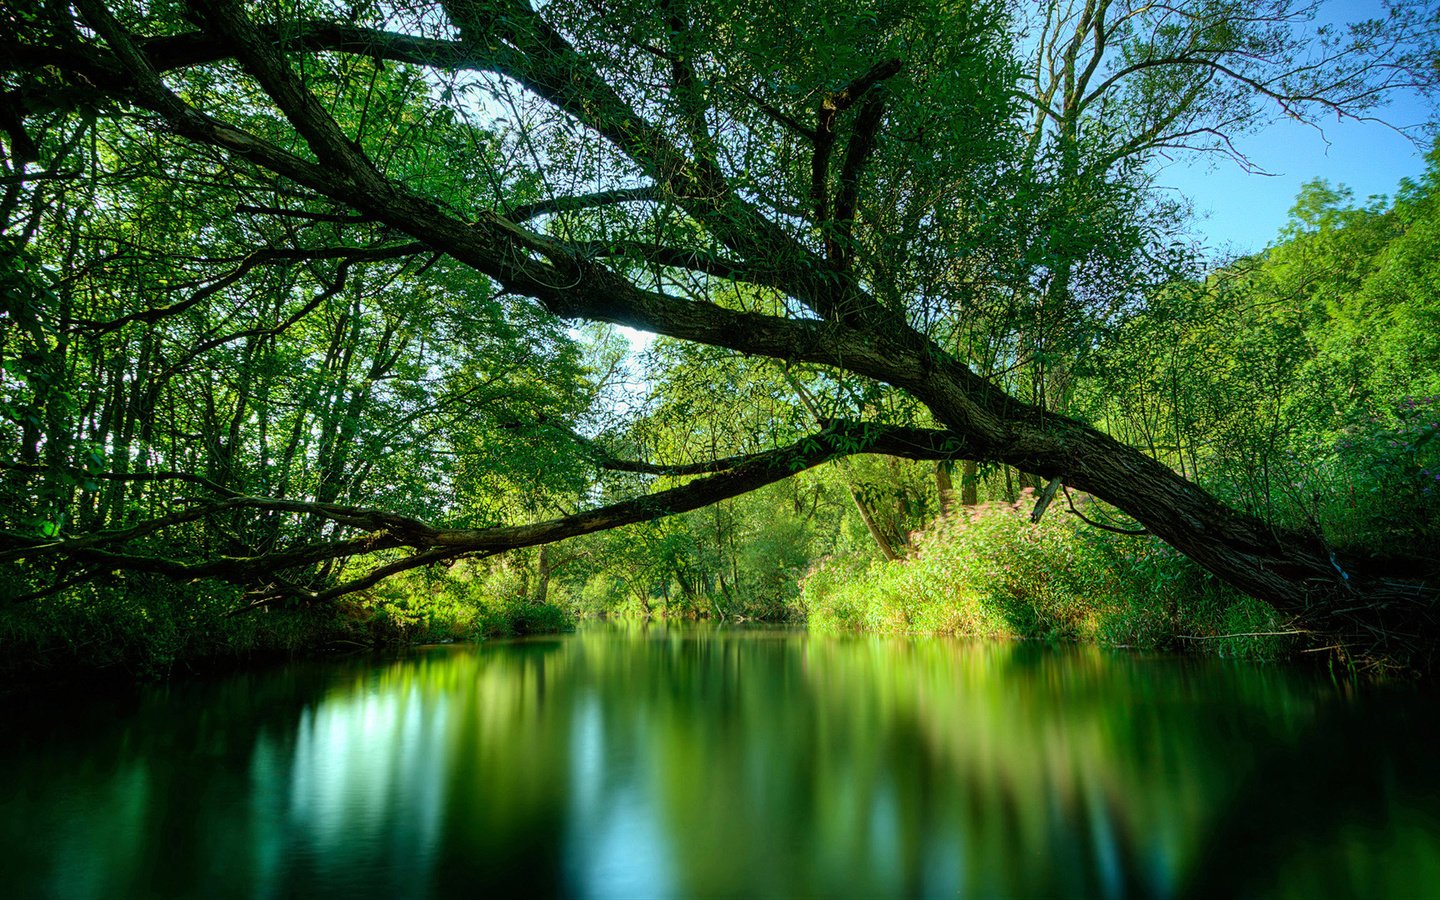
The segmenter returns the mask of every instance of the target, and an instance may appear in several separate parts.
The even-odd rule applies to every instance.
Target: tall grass
[[[1144,648],[1184,646],[1222,655],[1267,658],[1287,655],[1299,646],[1285,620],[1268,607],[1225,586],[1153,537],[1121,535],[1091,527],[1056,510],[1037,523],[1029,521],[1034,499],[1027,490],[1016,504],[993,503],[963,509],[916,536],[915,549],[908,558],[858,567],[838,559],[823,560],[803,578],[795,611],[817,630],[856,631],[1090,641],[1105,645]]]

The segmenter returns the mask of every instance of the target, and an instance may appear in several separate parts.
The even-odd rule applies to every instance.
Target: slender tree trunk
[[[889,538],[879,526],[874,517],[873,513],[856,488],[847,479],[846,488],[867,530],[884,557],[891,562],[900,559],[900,555]]]
[[[898,560],[900,556],[891,540],[878,525],[873,512],[861,494],[856,484],[853,469],[848,459],[842,459],[840,463],[843,480],[847,491],[869,534],[884,557],[890,561]],[[818,423],[822,422],[823,418],[805,387],[787,372],[785,376],[808,413]]]
[[[978,505],[978,465],[976,461],[966,459],[962,464],[961,502],[963,506],[972,507]]]
[[[541,546],[538,553],[536,587],[532,597],[532,603],[537,606],[545,604],[548,599],[548,589],[551,576],[553,570],[551,562],[552,558],[551,545],[547,544]]]
[[[953,483],[951,472],[954,463],[949,460],[941,460],[936,463],[935,474],[937,493],[941,517],[947,516],[951,513],[955,500]]]

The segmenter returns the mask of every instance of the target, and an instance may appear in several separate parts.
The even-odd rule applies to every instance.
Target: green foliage
[[[1213,643],[1206,645],[1205,649],[1224,656],[1258,659],[1280,659],[1300,649],[1302,637],[1285,628],[1283,622],[1273,609],[1251,597],[1240,597],[1224,607],[1218,633],[1213,636]]]
[[[1026,492],[1018,504],[984,504],[939,520],[919,538],[914,556],[895,562],[875,562],[863,569],[843,560],[823,560],[804,577],[796,609],[813,628],[1055,640],[1085,640],[1111,646],[1150,648],[1180,645],[1226,655],[1266,658],[1287,653],[1295,640],[1271,610],[1224,587],[1157,540],[1115,534],[1083,525],[1056,512],[1036,523],[1029,521],[1034,499]]]
[[[1314,517],[1336,544],[1393,552],[1402,547],[1413,556],[1440,556],[1440,397],[1405,397],[1390,415],[1367,419],[1343,430],[1340,437],[1318,454],[1318,461],[1296,486],[1307,490],[1314,503]]]
[[[1440,282],[1434,262],[1440,251],[1440,156],[1432,152],[1430,172],[1418,182],[1405,182],[1394,202],[1379,197],[1358,205],[1347,190],[1316,181],[1303,189],[1280,240],[1260,257],[1235,262],[1201,282],[1173,283],[1119,321],[1080,393],[1081,409],[1117,436],[1163,459],[1217,495],[1279,526],[1320,535],[1337,550],[1364,556],[1440,557],[1440,448],[1436,448],[1440,307]]]
[[[0,213],[0,532],[10,548],[134,530],[124,551],[176,566],[223,557],[254,558],[341,537],[333,520],[302,514],[243,508],[195,520],[192,510],[228,495],[376,508],[441,524],[480,525],[541,519],[589,488],[583,455],[569,432],[586,415],[594,386],[577,341],[561,323],[531,307],[500,303],[489,280],[448,260],[374,250],[397,244],[389,229],[288,190],[244,164],[231,168],[132,117],[85,116],[47,124],[42,144],[58,169],[87,173],[84,181],[15,178]],[[247,653],[250,643],[281,648],[370,633],[330,610],[221,618],[219,612],[240,604],[234,588],[219,584],[169,589],[142,575],[128,590],[104,568],[11,557],[0,563],[0,575],[17,597],[92,578],[7,615],[17,660],[70,659],[82,644],[98,669],[119,665],[146,672],[168,671],[170,662]],[[432,84],[414,66],[384,65],[364,56],[314,56],[307,80],[373,157],[460,205],[487,206],[518,185],[497,183],[458,163],[496,162],[494,142],[426,115]],[[284,135],[257,88],[202,66],[184,77],[194,96],[231,96],[239,124],[280,140]],[[321,591],[339,582],[347,560],[278,569],[276,583]],[[414,633],[406,616],[381,610],[375,633]],[[174,9],[147,6],[144,15],[169,16]],[[260,210],[285,208],[296,214],[271,218]]]
[[[63,677],[86,672],[119,669],[139,678],[158,678],[216,662],[293,652],[322,645],[345,634],[333,610],[297,608],[231,616],[241,602],[237,589],[205,582],[184,586],[164,578],[136,573],[116,573],[109,578],[88,582],[62,593],[15,605],[0,597],[0,673],[11,679]]]
[[[1076,370],[1075,408],[1131,444],[1165,460],[1221,497],[1282,527],[1321,533],[1333,547],[1368,555],[1440,556],[1440,457],[1435,388],[1440,284],[1432,276],[1440,178],[1433,170],[1422,182],[1403,185],[1399,200],[1355,206],[1347,192],[1316,182],[1302,192],[1283,238],[1261,258],[1239,262],[1202,281],[1170,283],[1112,321],[1105,349]],[[929,528],[909,562],[880,563],[845,497],[846,488],[877,511],[897,510],[896,531],[902,535],[934,515],[935,495],[918,467],[889,468],[882,459],[861,459],[805,476],[825,483],[825,529],[806,524],[800,539],[775,504],[745,500],[683,518],[687,525],[650,544],[628,538],[599,557],[634,574],[624,579],[591,576],[585,587],[587,608],[690,615],[721,612],[725,606],[670,596],[678,560],[713,573],[729,558],[754,596],[786,597],[766,576],[794,568],[794,560],[814,560],[801,592],[784,600],[791,612],[820,627],[1085,639],[1124,646],[1186,645],[1225,655],[1268,657],[1294,651],[1299,641],[1267,606],[1235,598],[1159,544],[1058,524],[1054,513],[1036,529],[1015,513],[955,517]],[[652,360],[657,405],[636,434],[641,451],[658,458],[706,459],[782,440],[772,409],[785,410],[786,388],[760,363],[661,342]],[[809,383],[839,413],[877,409],[886,395],[815,380]],[[999,469],[979,470],[981,496],[1004,496]],[[712,574],[708,595],[723,594]],[[787,435],[806,427],[792,418]]]

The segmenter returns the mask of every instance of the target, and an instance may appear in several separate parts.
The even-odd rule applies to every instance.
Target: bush
[[[1334,544],[1387,556],[1399,541],[1419,555],[1440,554],[1440,397],[1409,397],[1400,402],[1390,418],[1370,418],[1348,429],[1328,454],[1321,454],[1320,464],[1311,468],[1312,494],[1318,520]]]
[[[158,576],[130,573],[117,575],[17,605],[4,604],[0,622],[0,673],[11,679],[43,678],[81,671],[121,669],[139,678],[162,678],[181,668],[275,653],[287,653],[324,644],[345,636],[345,624],[331,607],[276,608],[234,615],[241,602],[239,589],[217,582],[178,583]]]

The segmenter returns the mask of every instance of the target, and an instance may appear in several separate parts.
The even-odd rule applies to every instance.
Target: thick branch
[[[910,428],[869,423],[828,422],[825,428],[832,433],[854,435],[868,447],[864,452],[921,460],[958,458],[960,442],[955,434],[943,430]],[[611,471],[662,476],[691,476],[729,471],[772,453],[768,452],[746,454],[689,464],[661,464],[602,456],[598,461],[600,468]],[[812,439],[818,441],[824,432]]]
[[[238,59],[281,110],[323,164],[338,167],[369,189],[382,186],[382,178],[356,142],[347,137],[327,110],[292,72],[279,48],[254,28],[241,4],[230,0],[191,0],[191,7],[206,21],[207,29],[234,45]]]
[[[862,104],[850,139],[847,143],[835,204],[833,236],[827,242],[830,263],[838,269],[846,269],[853,254],[853,230],[858,204],[861,175],[867,162],[874,150],[884,111],[884,103],[882,94],[872,94]]]
[[[721,472],[684,485],[579,514],[530,525],[436,532],[427,542],[461,551],[489,551],[533,546],[700,508],[784,479],[833,458],[859,453],[880,453],[918,459],[964,457],[969,449],[965,441],[953,432],[890,427],[867,423],[834,423],[822,431],[780,449],[757,454]]]

